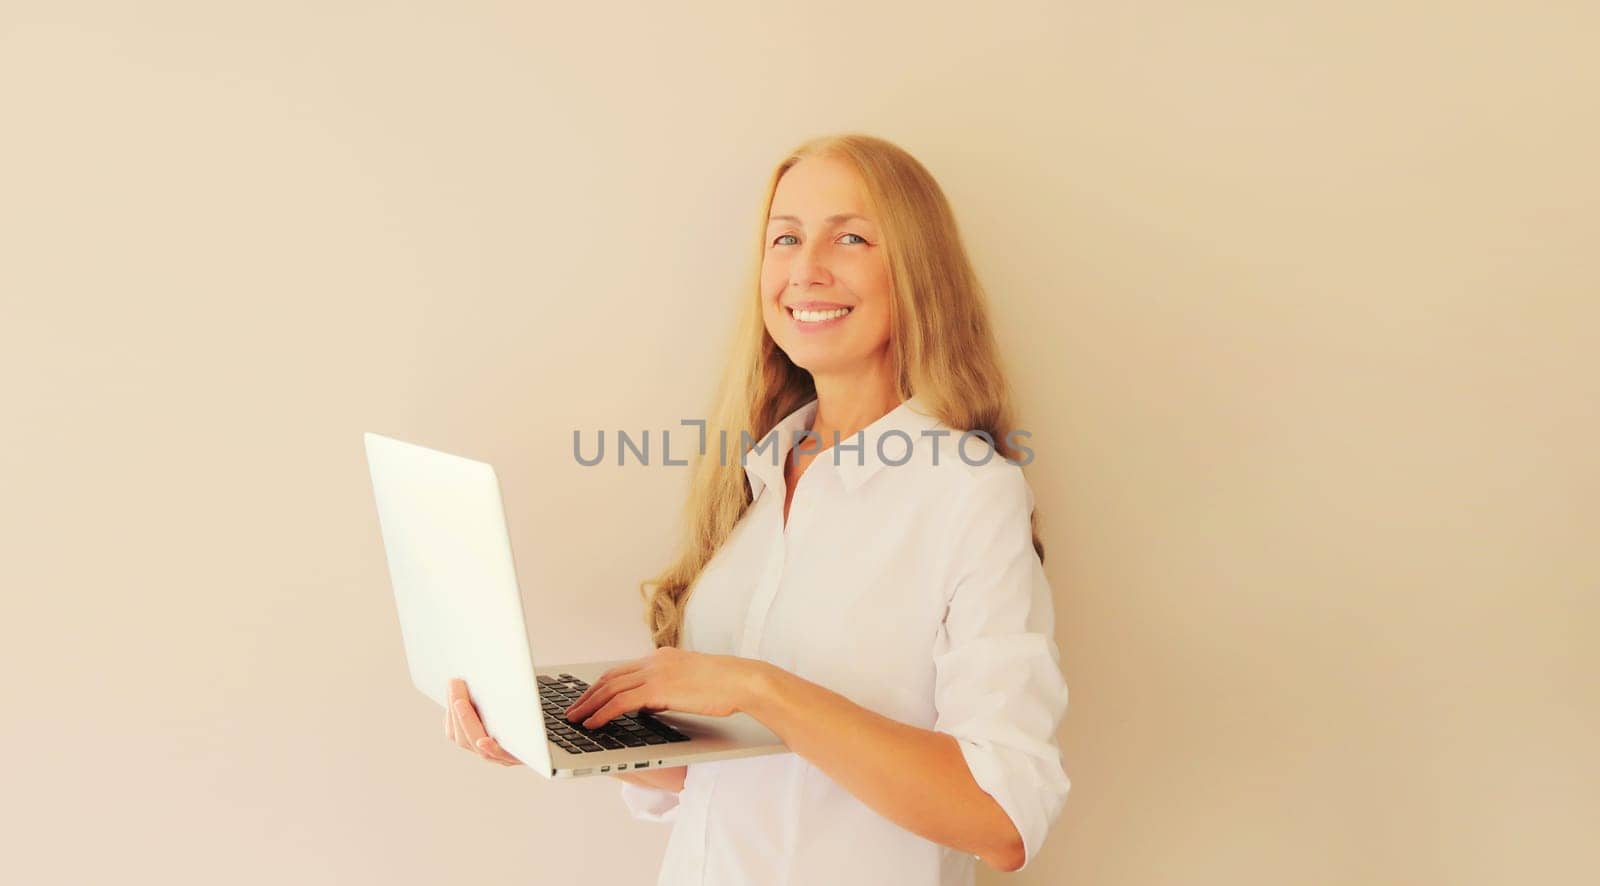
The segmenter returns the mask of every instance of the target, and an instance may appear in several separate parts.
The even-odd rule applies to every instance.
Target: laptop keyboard
[[[587,682],[566,673],[557,676],[537,675],[547,735],[552,742],[573,754],[687,741],[691,739],[654,716],[649,711],[641,710],[616,717],[596,730],[566,720],[565,711],[588,687]]]

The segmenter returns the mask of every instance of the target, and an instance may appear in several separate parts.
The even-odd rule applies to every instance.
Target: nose
[[[790,288],[802,288],[812,284],[831,285],[831,274],[818,250],[822,247],[815,241],[803,244],[797,251],[789,269]]]

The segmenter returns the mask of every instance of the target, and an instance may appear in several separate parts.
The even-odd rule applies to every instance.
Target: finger
[[[490,735],[475,741],[473,749],[476,754],[486,761],[504,765],[506,761],[499,755],[494,752],[495,741]]]
[[[596,684],[579,696],[568,709],[570,721],[572,712],[585,712],[595,710],[608,699],[617,693],[642,684],[648,677],[641,667],[636,667],[629,670],[620,672],[615,675]]]
[[[478,739],[485,737],[487,733],[476,710],[470,702],[463,700],[456,700],[455,707],[464,735],[469,747],[474,746]]]
[[[447,704],[443,712],[443,722],[445,737],[449,740],[453,742],[454,738],[453,717]]]
[[[472,745],[477,739],[467,725],[467,720],[477,721],[478,729],[483,729],[483,722],[477,720],[477,710],[469,700],[453,699],[450,705],[450,719],[456,733],[456,745],[464,750],[476,750]]]
[[[605,677],[602,678],[589,685],[569,706],[568,711],[584,702],[595,694]]]
[[[583,702],[596,693],[601,686],[618,677],[634,672],[643,666],[644,660],[638,659],[609,669],[598,678],[575,700],[574,704]]]
[[[505,765],[521,765],[522,761],[505,751],[493,737],[487,737],[478,743],[480,753],[484,754],[487,758]]]
[[[565,712],[570,722],[572,712],[576,710],[581,706],[600,696],[607,691],[607,676],[603,675],[581,693],[578,698],[568,705]]]
[[[576,722],[602,707],[605,703],[619,693],[638,687],[647,681],[642,673],[634,672],[609,682],[601,691],[597,692],[586,701],[581,700],[573,705],[567,713],[568,722]]]
[[[452,738],[456,745],[465,750],[473,750],[472,745],[469,739],[460,714],[453,705],[451,710],[452,728]]]
[[[642,698],[642,691],[638,689],[630,689],[614,696],[592,715],[583,721],[584,727],[592,730],[600,728],[617,716],[639,709],[640,705],[638,699]]]
[[[450,694],[448,705],[452,718],[452,726],[454,739],[457,745],[467,750],[476,750],[473,746],[474,736],[469,733],[468,725],[469,721],[477,724],[478,729],[486,734],[471,697],[468,685],[463,678],[457,677],[450,680]]]

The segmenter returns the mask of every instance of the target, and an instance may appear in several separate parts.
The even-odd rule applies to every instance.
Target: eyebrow
[[[871,219],[856,213],[842,213],[829,216],[823,220],[825,224],[831,224],[850,219],[859,219],[870,223]],[[798,224],[801,220],[798,217],[790,215],[774,215],[769,217],[768,221],[769,225],[775,221],[790,221]]]

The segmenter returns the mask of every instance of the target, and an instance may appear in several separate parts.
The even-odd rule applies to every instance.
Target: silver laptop
[[[748,714],[714,717],[671,711],[637,711],[615,719],[597,731],[566,721],[564,711],[582,690],[622,660],[536,665],[516,574],[498,480],[492,465],[372,433],[365,433],[365,447],[412,683],[442,708],[447,702],[451,678],[464,678],[487,730],[507,751],[547,778],[569,778],[789,751],[777,736]],[[538,600],[532,599],[529,609],[537,618]]]

